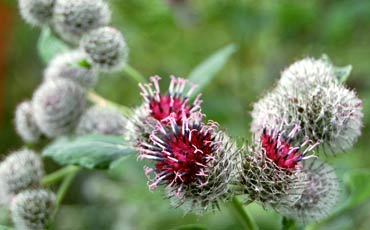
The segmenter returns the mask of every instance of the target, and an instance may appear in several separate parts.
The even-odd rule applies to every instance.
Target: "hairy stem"
[[[134,80],[138,82],[139,83],[143,83],[147,82],[147,79],[135,69],[129,65],[127,63],[123,70],[123,72]]]
[[[232,206],[231,206],[233,211],[237,216],[244,228],[250,230],[257,230],[258,228],[251,217],[245,209],[242,204],[236,196],[234,196],[232,200]]]

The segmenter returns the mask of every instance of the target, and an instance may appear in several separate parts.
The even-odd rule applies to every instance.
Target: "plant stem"
[[[131,109],[127,107],[116,103],[108,100],[94,92],[95,91],[89,91],[87,94],[87,98],[93,103],[100,106],[109,106],[117,108],[125,115],[129,115],[131,113]]]
[[[73,170],[70,170],[66,176],[64,178],[58,190],[56,197],[56,205],[54,215],[54,217],[59,208],[68,189],[77,173],[80,169],[79,167],[74,166]]]
[[[143,83],[147,82],[147,79],[142,75],[135,69],[129,65],[127,63],[123,70],[124,73],[125,71],[125,75],[126,74],[134,80],[138,82],[139,83]]]
[[[257,230],[258,228],[255,224],[251,217],[250,217],[248,213],[243,206],[236,196],[234,196],[232,200],[232,206],[234,213],[237,213],[239,219],[243,225],[245,229],[252,230]]]
[[[72,172],[76,171],[78,168],[77,166],[69,165],[68,165],[48,175],[47,175],[42,178],[41,183],[43,186],[47,186],[52,184],[64,178],[64,177]]]

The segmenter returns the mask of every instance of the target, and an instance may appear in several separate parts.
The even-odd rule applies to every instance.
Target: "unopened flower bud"
[[[12,153],[2,162],[0,164],[0,177],[2,194],[4,195],[3,200],[4,203],[8,203],[11,198],[16,194],[23,190],[31,188],[36,188],[40,186],[40,181],[44,173],[42,161],[38,155],[32,151],[27,149],[23,149]]]
[[[325,87],[332,83],[337,83],[338,81],[335,75],[334,67],[325,61],[321,59],[305,58],[294,63],[287,68],[282,72],[280,80],[278,82],[278,87],[281,86],[285,87],[290,90],[295,91],[299,90],[301,93],[305,91],[309,91],[319,85]]]
[[[28,23],[35,26],[42,26],[46,24],[49,24],[52,17],[54,4],[55,0],[18,0],[20,13],[24,20]]]
[[[82,116],[75,132],[80,135],[89,134],[96,134],[117,135],[122,135],[124,131],[125,123],[126,125],[126,120],[119,110],[111,107],[93,106],[86,111]]]
[[[35,92],[33,96],[33,102],[34,116],[37,124],[42,132],[47,136],[51,138],[70,133],[74,130],[84,109],[86,102],[84,91],[80,86],[72,81],[64,79],[54,79],[56,80],[44,82]]]
[[[11,212],[13,221],[16,229],[23,230],[42,230],[47,229],[50,223],[56,204],[56,200],[55,196],[52,192],[42,189],[37,189],[33,190],[26,190],[16,195],[11,205]]]
[[[92,30],[106,25],[110,22],[111,14],[106,1],[102,0],[56,0],[54,11],[53,21],[55,29],[59,36],[65,40],[72,43],[78,43],[82,35]]]
[[[31,102],[27,101],[26,101],[19,104],[16,109],[15,116],[15,128],[17,133],[23,140],[23,141],[31,143],[36,142],[39,138],[41,134],[40,130],[37,126],[34,116]]]
[[[80,47],[88,54],[89,60],[93,66],[95,66],[100,70],[104,72],[111,72],[116,71],[123,67],[126,64],[128,56],[128,48],[126,43],[120,31],[114,28],[110,27],[102,27],[92,31],[85,35],[81,41]]]
[[[83,87],[87,88],[92,87],[96,84],[97,80],[97,73],[96,69],[91,66],[92,65],[87,64],[87,56],[83,51],[75,50],[57,56],[50,62],[44,73],[44,80],[54,80],[60,78],[65,78],[76,82]]]

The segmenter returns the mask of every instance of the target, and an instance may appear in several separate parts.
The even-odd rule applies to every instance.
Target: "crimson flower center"
[[[284,140],[279,140],[282,138],[278,135],[268,134],[265,130],[262,134],[260,139],[261,141],[262,148],[264,149],[265,153],[268,158],[276,163],[279,167],[288,169],[295,168],[295,167],[302,156],[299,152],[299,148],[294,148],[290,145],[288,141]]]
[[[213,150],[211,146],[211,135],[203,133],[204,132],[193,128],[191,131],[185,131],[185,135],[179,132],[176,134],[171,134],[165,137],[166,143],[166,148],[161,151],[161,156],[163,160],[155,164],[156,171],[161,174],[165,175],[165,180],[171,184],[189,184],[195,181],[202,183],[204,182],[206,164],[208,163],[207,156],[211,154]]]
[[[174,97],[169,94],[167,95],[160,95],[159,99],[160,99],[158,102],[154,97],[150,99],[149,103],[149,107],[151,111],[151,116],[157,120],[161,121],[171,115],[175,118],[177,124],[181,125],[181,119],[184,114],[187,118],[188,117],[192,108],[192,106],[187,105],[187,101],[185,98],[181,97]]]

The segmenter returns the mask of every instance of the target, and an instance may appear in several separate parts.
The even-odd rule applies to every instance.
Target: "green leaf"
[[[62,137],[57,139],[43,150],[42,156],[53,158],[52,159],[62,165],[67,165],[72,164],[91,169],[107,169],[112,162],[128,155],[134,151],[126,145],[122,137],[118,136],[96,135],[85,135],[87,136],[69,137]]]
[[[70,47],[65,43],[56,37],[48,27],[44,27],[41,32],[38,42],[38,48],[39,54],[43,62],[46,64],[54,57],[58,54],[62,53],[68,50],[69,50]]]
[[[189,75],[188,79],[192,82],[198,85],[193,95],[195,95],[203,89],[216,75],[222,68],[226,62],[237,49],[235,45],[231,44],[217,51],[208,58],[194,69]]]
[[[348,78],[352,70],[352,65],[348,65],[343,67],[339,67],[334,65],[328,56],[329,55],[323,54],[321,57],[321,59],[329,65],[333,67],[334,71],[334,73],[336,77],[340,83],[344,83]]]

